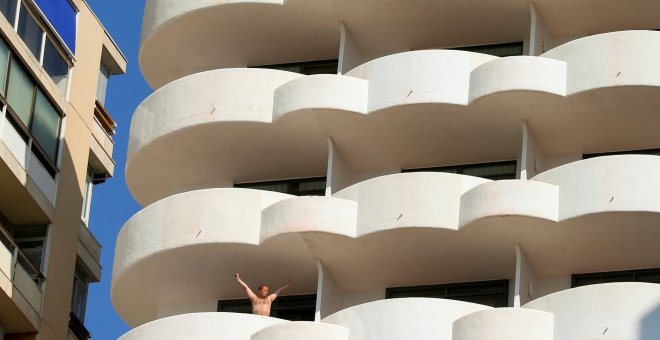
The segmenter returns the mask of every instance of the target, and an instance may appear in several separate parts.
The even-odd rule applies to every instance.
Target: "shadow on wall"
[[[656,340],[660,339],[660,302],[656,307],[649,312],[642,320],[640,329],[641,333],[639,339],[642,340]]]

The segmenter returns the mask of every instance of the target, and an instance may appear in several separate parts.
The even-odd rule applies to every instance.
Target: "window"
[[[15,22],[18,0],[0,0],[0,10],[9,23],[13,26]]]
[[[97,100],[103,105],[105,105],[105,101],[107,88],[107,84],[110,77],[110,72],[107,67],[102,64],[100,66],[98,81],[97,86]]]
[[[9,49],[4,41],[0,38],[0,92],[2,95],[6,95],[6,87],[9,63],[10,56]]]
[[[308,295],[280,296],[275,300],[271,306],[271,317],[275,317],[291,321],[314,321],[316,302],[316,294],[310,294]],[[252,310],[250,299],[237,299],[233,300],[219,300],[217,312],[224,312],[245,313],[250,314]]]
[[[321,61],[301,62],[297,63],[279,64],[271,65],[255,66],[255,68],[263,68],[274,69],[298,73],[306,75],[323,74],[337,74],[338,66],[338,60],[323,60]]]
[[[587,285],[617,282],[644,282],[660,284],[660,268],[651,269],[633,270],[626,271],[604,272],[596,273],[574,274],[572,277],[572,287],[578,287]]]
[[[88,225],[91,206],[91,202],[93,187],[93,179],[94,175],[92,169],[88,167],[88,169],[85,184],[85,188],[82,212],[81,219]]]
[[[401,171],[405,173],[410,172],[439,172],[452,173],[484,178],[486,179],[495,180],[516,179],[516,169],[517,165],[516,161],[505,161],[503,162],[484,163],[478,164],[460,165],[440,167],[409,169],[404,169]]]
[[[18,0],[0,0],[0,10],[13,26],[16,12],[17,4],[20,3],[18,21],[16,25],[16,31],[33,55],[58,87],[61,93],[66,93],[69,71],[69,59],[65,57],[66,53],[62,53],[58,48],[64,46],[55,43],[55,36],[44,31],[37,20],[44,20],[38,16],[34,16],[25,3]],[[73,52],[75,45],[75,20],[76,12],[68,0],[44,0],[36,2],[40,10],[44,12],[46,16],[50,16],[49,22],[57,29],[59,34],[66,42]],[[0,63],[4,64],[6,60],[0,59]]]
[[[90,338],[90,333],[84,326],[85,311],[86,307],[89,282],[90,280],[86,270],[77,262],[74,277],[72,298],[71,305],[71,311],[70,315],[69,328],[79,340],[85,340]]]
[[[326,177],[319,177],[317,178],[293,179],[288,180],[247,183],[238,183],[234,184],[234,187],[269,191],[279,192],[299,196],[325,196],[326,181]]]
[[[25,257],[19,256],[18,261],[28,272],[35,282],[39,283],[42,277],[41,271],[43,270],[43,260],[48,229],[47,225],[25,226],[13,226],[12,231],[12,235],[17,246],[23,253]]]
[[[22,65],[19,60],[12,56],[10,51],[5,52],[6,45],[3,40],[0,44],[0,62],[6,57],[9,67],[8,81],[0,86],[1,92],[6,94],[6,98],[0,98],[0,101],[8,102],[7,118],[11,123],[22,135],[27,136],[26,142],[32,137],[33,150],[40,159],[42,164],[53,177],[56,172],[56,164],[62,118],[60,113]],[[0,82],[7,72],[0,65]]]
[[[69,66],[64,57],[60,53],[50,39],[46,39],[44,47],[43,67],[46,72],[58,87],[61,93],[66,93],[69,69]]]
[[[643,150],[635,150],[625,151],[611,152],[603,153],[585,154],[583,155],[583,159],[587,159],[592,158],[603,156],[622,155],[628,154],[649,155],[655,155],[660,156],[660,149],[645,149]]]
[[[21,3],[17,32],[37,60],[41,60],[41,53],[42,41],[44,32],[37,23],[33,16],[29,12],[23,3]]]
[[[441,298],[474,303],[495,307],[506,307],[508,304],[508,280],[498,280],[496,281],[487,281],[464,283],[441,284],[437,285],[386,288],[386,299],[395,298],[417,297],[434,298]]]
[[[452,49],[456,50],[460,50],[479,53],[491,55],[501,57],[514,56],[518,56],[523,55],[523,42],[512,42],[514,43],[493,44],[461,47]]]
[[[14,60],[12,60],[7,93],[7,99],[9,104],[25,126],[28,127],[31,125],[32,111],[32,106],[34,98],[35,84],[32,79],[27,73],[22,65]]]

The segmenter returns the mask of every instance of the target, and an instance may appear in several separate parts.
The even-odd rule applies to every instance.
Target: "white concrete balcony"
[[[548,312],[554,314],[554,339],[570,340],[602,338],[607,339],[623,339],[638,340],[655,339],[660,337],[660,286],[656,284],[627,282],[592,285],[567,290],[548,295],[528,303],[523,307]]]
[[[127,323],[137,325],[169,315],[213,310],[218,299],[241,298],[243,293],[233,280],[233,273],[238,272],[270,282],[284,282],[292,276],[297,282],[291,294],[308,294],[317,291],[317,260],[323,264],[324,272],[331,273],[333,284],[343,294],[362,293],[392,287],[449,282],[464,282],[493,279],[513,279],[516,271],[516,244],[524,248],[526,259],[539,277],[566,276],[576,273],[659,267],[660,259],[656,241],[660,238],[660,202],[655,194],[660,190],[660,157],[631,155],[595,158],[566,165],[541,174],[528,181],[517,180],[495,181],[455,174],[418,172],[383,176],[355,184],[329,197],[297,197],[272,192],[244,189],[209,189],[174,195],[146,207],[125,224],[117,240],[112,289],[114,307]],[[610,249],[635,249],[635,252],[611,253]]]
[[[50,223],[54,214],[54,206],[56,191],[56,180],[45,168],[30,147],[30,141],[19,133],[5,117],[0,116],[0,180],[4,187],[0,192],[0,208],[9,220],[16,224],[37,224]]]
[[[137,340],[160,339],[183,340],[189,339],[202,340],[229,339],[234,340],[250,340],[253,334],[270,326],[289,323],[288,321],[279,319],[247,314],[229,313],[191,313],[160,319],[135,328],[118,339],[125,340]]]
[[[129,188],[139,203],[146,205],[173,194],[211,187],[231,187],[233,183],[316,176],[326,174],[328,149],[326,138],[331,139],[347,167],[358,173],[372,173],[386,169],[417,168],[445,164],[466,164],[518,158],[522,145],[522,121],[533,131],[537,142],[548,156],[652,148],[660,146],[660,119],[656,111],[660,104],[660,73],[642,71],[647,68],[655,69],[655,61],[660,59],[660,47],[660,32],[630,31],[592,36],[574,41],[547,53],[546,57],[515,57],[501,58],[460,51],[435,50],[406,52],[372,60],[344,75],[325,75],[305,76],[288,72],[260,69],[232,69],[203,72],[177,80],[158,90],[141,104],[133,117],[126,174]],[[613,51],[604,58],[603,49]],[[592,63],[603,67],[581,67]],[[586,51],[577,58],[574,51]],[[628,43],[617,45],[620,39]],[[616,66],[616,74],[609,70]]]
[[[452,324],[459,318],[474,312],[491,309],[491,307],[459,301],[442,299],[418,298],[402,298],[377,301],[363,304],[342,310],[323,319],[322,322],[342,326],[349,329],[350,339],[381,339],[385,340],[416,339],[431,339],[452,340]]]
[[[468,314],[456,320],[453,324],[453,340],[489,340],[496,339],[519,340],[549,340],[558,339],[553,337],[553,315],[547,312],[517,308],[496,308],[494,309],[486,309]]]
[[[176,0],[149,0],[146,4],[140,54],[140,67],[148,83],[154,88],[158,88],[176,79],[198,72],[221,68],[276,64],[315,60],[340,59],[342,73],[353,67],[382,56],[405,51],[465,46],[492,43],[526,41],[526,48],[534,31],[530,30],[531,12],[538,13],[545,23],[544,29],[553,39],[544,42],[547,48],[583,36],[618,30],[641,29],[655,29],[660,26],[660,20],[653,13],[660,11],[660,4],[643,0],[630,0],[624,4],[615,0],[598,1],[592,0],[570,3],[547,0],[534,1],[533,12],[528,2],[509,0],[480,1],[468,4],[460,0],[435,1],[427,0],[411,3],[399,1],[393,4],[376,0],[321,0],[317,1],[295,0],[206,0],[182,4]],[[495,30],[484,30],[483,26],[499,28]],[[602,7],[596,13],[593,9],[595,4]]]
[[[44,277],[32,264],[26,254],[25,255],[3,230],[0,233],[0,321],[3,325],[5,334],[31,333],[38,330],[41,320],[41,310],[42,294],[41,287],[35,281],[43,282]]]

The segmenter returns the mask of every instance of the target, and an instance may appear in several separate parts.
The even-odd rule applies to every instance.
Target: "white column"
[[[537,174],[543,171],[542,167],[546,156],[541,148],[538,144],[527,122],[522,121],[523,136],[520,167],[520,179],[525,180],[533,177]]]
[[[338,69],[338,74],[343,74],[360,65],[365,62],[364,55],[350,33],[344,22],[340,22],[340,32],[341,36]]]
[[[317,284],[317,294],[315,316],[315,321],[319,322],[324,318],[342,309],[343,309],[343,292],[338,287],[320,260],[317,260],[318,281]]]
[[[514,288],[514,307],[518,308],[521,306],[534,299],[535,294],[534,293],[535,287],[538,283],[538,277],[529,263],[522,249],[519,244],[516,244],[516,272]]]
[[[534,56],[538,56],[545,52],[551,48],[551,43],[554,38],[546,26],[541,16],[534,3],[530,3],[531,24],[530,31],[530,40],[528,55]]]

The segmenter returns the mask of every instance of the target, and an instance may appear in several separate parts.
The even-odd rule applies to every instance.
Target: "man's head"
[[[260,285],[258,288],[258,294],[260,298],[264,298],[268,297],[269,293],[269,287],[266,285]]]

